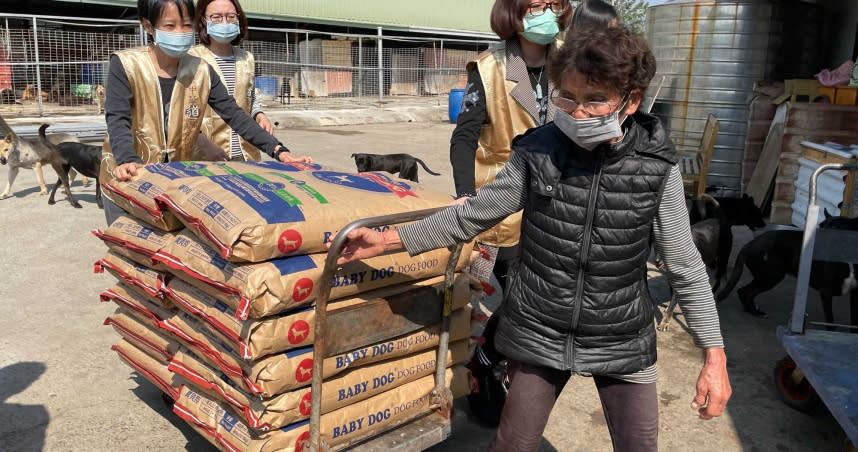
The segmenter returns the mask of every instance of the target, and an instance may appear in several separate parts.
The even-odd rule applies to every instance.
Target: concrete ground
[[[15,197],[0,202],[0,235],[4,243],[0,274],[0,451],[134,451],[173,450],[208,451],[214,448],[164,408],[158,390],[119,361],[109,348],[117,336],[101,323],[114,306],[98,303],[98,293],[113,284],[109,276],[92,274],[92,263],[104,254],[104,246],[88,232],[103,225],[103,215],[94,203],[94,187],[73,186],[73,191],[85,207],[73,210],[61,192],[54,207],[39,195],[33,171],[22,171],[14,187]],[[775,337],[775,328],[786,323],[794,284],[790,278],[758,301],[772,316],[764,321],[742,313],[735,295],[720,306],[734,395],[723,418],[701,422],[690,408],[702,353],[694,347],[679,315],[670,331],[659,334],[660,451],[838,451],[845,435],[824,408],[807,415],[786,407],[779,399],[772,381],[773,366],[784,354]],[[407,152],[422,158],[431,168],[444,174],[438,177],[420,174],[425,184],[452,193],[452,177],[448,161],[449,123],[412,123],[278,130],[278,136],[298,153],[307,153],[323,164],[354,169],[349,154],[356,152],[382,153]],[[608,433],[592,381],[576,376],[564,389],[545,431],[542,451],[611,451]],[[492,438],[493,430],[479,426],[469,416],[465,404],[459,401],[451,439],[433,451],[484,451]],[[664,278],[653,272],[652,288],[656,301],[668,299]],[[812,317],[822,318],[815,292],[810,303]],[[749,240],[751,233],[736,227],[737,245]],[[846,319],[843,300],[838,300],[836,318]],[[5,185],[6,173],[0,166],[0,185]],[[47,169],[46,180],[56,180],[51,169]]]

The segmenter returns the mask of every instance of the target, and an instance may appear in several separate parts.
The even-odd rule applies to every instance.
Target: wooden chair
[[[710,113],[707,118],[699,150],[682,156],[680,163],[680,169],[682,173],[686,196],[691,197],[695,199],[705,192],[705,182],[709,169],[713,151],[717,137],[720,125],[719,121]]]

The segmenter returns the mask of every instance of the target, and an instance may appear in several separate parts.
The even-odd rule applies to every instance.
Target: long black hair
[[[165,7],[170,4],[174,4],[177,8],[180,16],[184,20],[186,11],[192,20],[195,14],[194,0],[138,0],[137,5],[137,14],[140,19],[146,19],[155,27],[162,14]]]
[[[616,10],[612,5],[601,0],[584,0],[575,8],[568,30],[573,31],[583,28],[591,28],[604,29],[619,20]]]

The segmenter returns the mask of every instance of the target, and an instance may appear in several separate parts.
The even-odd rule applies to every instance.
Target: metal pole
[[[362,99],[363,75],[362,62],[363,58],[362,51],[362,39],[360,36],[358,39],[359,46],[358,65],[358,97],[360,103]]]
[[[147,34],[144,27],[143,26],[141,22],[139,25],[140,41],[142,46],[146,46],[147,44],[148,39],[147,38]]]
[[[309,60],[309,45],[310,47],[309,33],[305,31],[305,46],[304,59],[303,63],[305,66],[301,67],[301,72],[303,76],[304,68],[309,68],[310,61]],[[310,73],[307,69],[306,77],[302,76],[301,79],[304,87],[305,95],[307,99],[310,99],[310,94],[309,83]]]
[[[40,64],[39,49],[37,29],[37,20],[36,16],[32,16],[33,29],[34,45],[36,69],[37,87],[37,97],[39,116],[43,116],[42,86],[40,70]]]
[[[378,91],[380,105],[383,101],[384,80],[383,65],[383,38],[382,27],[377,27],[378,35],[378,43],[377,47],[378,59],[378,83],[379,93]]]
[[[446,79],[447,72],[442,69],[446,67],[445,62],[444,41],[442,38],[440,41],[440,57],[439,74],[439,78]],[[438,105],[440,105],[443,95],[440,89],[438,91]]]

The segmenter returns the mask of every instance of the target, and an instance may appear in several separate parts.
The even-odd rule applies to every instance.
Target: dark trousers
[[[519,254],[519,245],[513,247],[500,249],[493,271],[494,276],[498,279],[504,296],[505,297],[518,264]],[[495,349],[494,340],[495,332],[498,325],[500,315],[497,311],[492,314],[487,323],[482,335],[485,341],[480,347],[485,356],[495,365],[506,358]]]
[[[102,197],[103,202],[104,212],[108,227],[118,218],[121,216],[126,215],[125,211],[110,200],[106,195]]]
[[[509,367],[510,386],[495,439],[489,448],[490,452],[523,452],[536,451],[542,439],[542,435],[555,402],[570,377],[570,372],[557,370],[510,360]],[[646,384],[629,383],[609,377],[593,376],[599,394],[615,452],[656,452],[658,432],[658,407],[656,383]]]

